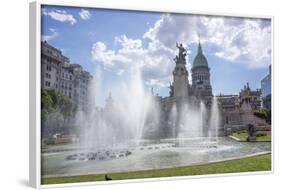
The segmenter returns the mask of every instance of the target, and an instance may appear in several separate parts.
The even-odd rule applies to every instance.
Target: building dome
[[[197,55],[196,56],[193,62],[193,68],[197,67],[201,67],[203,66],[208,67],[208,63],[206,58],[203,54],[202,49],[200,42],[199,42]]]

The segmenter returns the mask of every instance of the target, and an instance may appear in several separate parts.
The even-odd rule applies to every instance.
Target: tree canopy
[[[65,120],[69,117],[73,115],[76,109],[75,105],[74,105],[68,97],[63,94],[51,89],[49,90],[45,89],[41,89],[41,118],[42,126],[46,134],[46,131],[52,131],[57,128],[59,128],[65,125]]]

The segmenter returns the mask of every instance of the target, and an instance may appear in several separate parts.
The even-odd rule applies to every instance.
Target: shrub
[[[256,137],[260,137],[267,136],[267,133],[265,132],[260,132],[255,134]]]
[[[258,110],[254,110],[254,115],[262,119],[266,119],[267,118],[269,114],[269,110],[265,109],[256,109]]]
[[[49,139],[45,139],[44,142],[46,145],[51,145],[55,144],[55,139],[53,138],[47,138]]]

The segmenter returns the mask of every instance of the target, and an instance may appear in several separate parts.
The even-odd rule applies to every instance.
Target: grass
[[[248,139],[246,139],[248,135],[247,132],[236,132],[231,135],[241,140],[241,141],[245,141]],[[263,132],[262,133],[266,133],[267,134],[266,136],[262,136],[256,137],[256,140],[259,141],[271,141],[271,132],[269,131],[265,132]],[[260,132],[256,132],[256,134],[261,133],[262,132]]]
[[[198,165],[182,167],[178,167],[165,169],[161,169],[141,171],[128,172],[116,173],[109,173],[108,175],[114,180],[134,179],[147,178],[165,177],[180,176],[201,175],[206,174],[213,174],[232,173],[243,172],[266,171],[271,171],[271,154],[267,154],[265,155],[256,156],[245,158],[232,160],[213,163]],[[104,181],[105,174],[97,174],[95,175],[88,175],[74,176],[60,177],[42,178],[42,184],[57,184],[66,183],[85,182]]]

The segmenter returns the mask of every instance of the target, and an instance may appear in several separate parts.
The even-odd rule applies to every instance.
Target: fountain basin
[[[187,142],[191,142],[191,139],[184,139],[178,140],[181,146],[175,146],[175,141],[171,139],[163,139],[159,141],[146,141],[128,149],[122,149],[124,151],[129,151],[132,153],[126,156],[120,149],[115,149],[116,154],[110,154],[106,157],[106,152],[111,150],[100,151],[100,155],[105,157],[92,160],[86,157],[91,153],[95,154],[95,151],[87,151],[75,150],[46,153],[42,153],[42,176],[47,177],[94,174],[105,173],[121,172],[142,170],[168,168],[174,167],[185,166],[200,163],[206,163],[215,161],[240,157],[271,151],[271,142],[266,142],[248,143],[235,141],[228,138],[219,138],[218,142],[209,141],[212,144],[207,144],[208,141],[199,140],[194,140],[194,144],[188,146]],[[69,150],[70,145],[66,145],[64,149]],[[76,154],[75,159],[67,159]],[[117,154],[124,155],[117,158]],[[80,153],[82,153],[81,160],[80,159]],[[216,143],[216,147],[214,147],[214,143]]]

